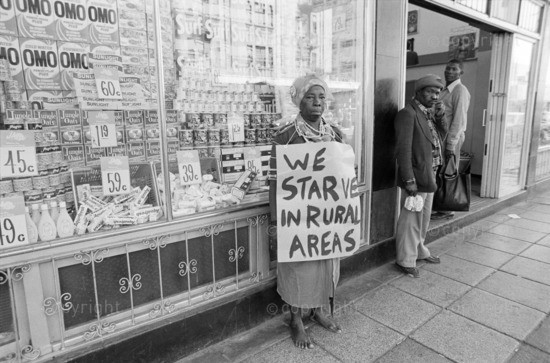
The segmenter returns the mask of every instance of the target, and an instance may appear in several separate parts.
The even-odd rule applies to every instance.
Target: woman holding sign
[[[309,311],[309,317],[328,330],[334,332],[341,332],[341,328],[323,310],[327,311],[334,296],[334,291],[339,278],[340,263],[338,257],[318,260],[295,262],[278,262],[277,275],[278,291],[284,301],[291,306],[290,312],[291,318],[290,326],[292,339],[297,348],[308,349],[315,347],[305,330],[301,313]],[[308,75],[296,79],[290,89],[290,93],[293,103],[299,107],[300,112],[295,119],[282,126],[274,136],[270,164],[270,203],[272,224],[270,231],[276,231],[273,227],[277,225],[277,209],[276,205],[277,191],[277,185],[276,176],[277,172],[276,145],[302,144],[331,141],[342,142],[342,134],[338,129],[330,125],[323,119],[322,115],[326,108],[325,100],[328,94],[328,87],[323,80],[314,75]]]

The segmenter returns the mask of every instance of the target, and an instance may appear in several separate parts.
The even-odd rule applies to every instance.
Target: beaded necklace
[[[319,126],[319,130],[317,130],[311,126],[308,122],[304,120],[300,113],[295,120],[295,127],[298,135],[303,137],[307,142],[315,142],[330,141],[335,140],[336,136],[335,132],[330,125],[324,122],[322,118]]]

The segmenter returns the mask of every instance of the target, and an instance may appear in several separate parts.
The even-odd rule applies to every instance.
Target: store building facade
[[[393,238],[400,197],[395,182],[393,117],[405,101],[407,84],[421,73],[440,73],[454,47],[451,36],[474,33],[476,43],[464,63],[488,72],[487,82],[472,86],[487,102],[472,108],[472,119],[486,118],[480,157],[481,197],[504,198],[545,183],[550,174],[548,161],[549,63],[548,1],[427,0],[422,1],[290,0],[199,0],[189,1],[117,0],[58,1],[0,0],[0,51],[2,88],[1,203],[2,242],[0,246],[0,361],[42,361],[75,357],[160,331],[182,333],[165,341],[186,339],[190,352],[203,346],[202,340],[216,341],[272,317],[266,307],[275,298],[276,256],[270,249],[269,212],[266,183],[271,131],[298,112],[290,101],[289,88],[295,78],[314,71],[326,79],[332,94],[324,117],[340,128],[355,152],[358,189],[361,196],[361,248],[355,255],[343,261],[344,276],[385,263],[393,255]],[[443,32],[435,49],[421,48],[429,11],[477,26],[480,30],[462,29],[460,25]],[[74,222],[68,237],[57,222],[52,238],[48,214],[57,215],[62,202]],[[417,64],[407,67],[407,41],[415,37]],[[257,175],[242,183],[239,179],[250,169]],[[480,45],[482,35],[491,39],[490,45]]]

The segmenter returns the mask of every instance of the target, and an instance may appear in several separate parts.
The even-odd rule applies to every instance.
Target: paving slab
[[[359,312],[355,311],[340,317],[339,322],[343,331],[336,334],[328,331],[318,325],[311,326],[311,335],[316,345],[320,347],[339,359],[346,362],[372,362],[386,353],[406,338],[397,332],[367,317]],[[296,359],[291,361],[300,361]]]
[[[512,217],[510,217],[506,214],[494,214],[485,218],[484,220],[493,221],[491,222],[501,223],[510,219]]]
[[[449,307],[449,310],[489,327],[500,332],[511,336],[519,340],[524,340],[531,331],[536,328],[546,315],[545,313],[528,307],[513,301],[474,288]]]
[[[542,222],[524,218],[520,218],[516,219],[512,219],[505,222],[502,224],[521,228],[533,231],[541,232],[545,234],[550,233],[550,223]]]
[[[530,210],[528,210],[521,214],[520,217],[526,219],[540,222],[547,223],[550,219],[550,218],[547,213],[542,213]]]
[[[443,311],[411,335],[411,338],[441,354],[453,360],[460,362],[504,362],[508,357],[512,355],[519,343],[512,338],[449,311]]]
[[[371,279],[379,281],[383,283],[386,283],[402,276],[402,273],[396,269],[394,264],[390,263],[386,263],[386,264],[371,271],[366,274]]]
[[[411,339],[407,339],[402,342],[376,361],[376,363],[394,363],[398,362],[417,363],[450,363],[451,361],[443,356]]]
[[[453,233],[455,234],[445,236],[427,245],[428,249],[430,250],[431,254],[435,256],[439,256],[465,243],[465,239],[463,235],[459,233]]]
[[[546,352],[546,353],[550,354],[550,315],[548,315],[542,323],[529,335],[525,341],[530,344],[539,349]]]
[[[340,361],[323,349],[317,346],[313,349],[299,349],[295,347],[291,339],[289,338],[265,350],[242,361],[247,363],[266,362],[271,362],[275,363],[282,362],[294,362],[315,363],[320,362],[327,363],[338,362]]]
[[[540,204],[536,206],[535,206],[531,209],[532,211],[539,212],[543,213],[550,214],[550,205]]]
[[[550,268],[549,264],[531,259],[518,256],[513,259],[501,268],[501,270],[524,277],[525,278],[545,284],[550,286]]]
[[[391,282],[392,286],[442,307],[446,307],[456,300],[471,288],[468,285],[452,280],[448,278],[423,269],[421,272],[420,278],[413,278],[406,276]]]
[[[537,282],[528,280],[519,276],[517,276],[504,272],[498,271],[483,281],[477,286],[478,288],[502,297],[522,304],[546,313],[550,313],[550,286],[544,285]]]
[[[448,255],[444,255],[440,257],[442,263],[438,264],[426,264],[421,268],[463,283],[472,286],[474,286],[491,274],[496,271],[492,268]]]
[[[499,268],[505,263],[512,259],[514,255],[475,244],[467,242],[448,252],[449,255],[494,268]]]
[[[531,209],[539,204],[537,201],[538,200],[527,200],[520,202],[513,205],[514,208],[519,208],[528,210]]]
[[[492,233],[484,233],[479,236],[468,241],[469,242],[477,244],[486,247],[513,254],[518,254],[532,245],[531,243],[516,239]]]
[[[542,246],[537,244],[532,246],[524,251],[520,254],[521,256],[533,259],[538,261],[543,262],[550,264],[550,247]],[[549,270],[549,274],[550,272],[550,265],[548,266]]]
[[[340,308],[348,304],[366,294],[382,284],[380,281],[373,279],[365,273],[347,280],[341,284],[337,287],[335,297],[336,297],[335,304],[335,309]]]
[[[500,222],[496,222],[483,219],[473,223],[467,226],[463,227],[463,229],[468,229],[472,230],[474,237],[482,233],[478,233],[480,232],[484,232],[500,224]]]
[[[525,344],[522,344],[518,350],[510,359],[507,363],[546,363],[550,362],[550,354],[548,354],[535,348]]]
[[[535,231],[517,227],[516,226],[508,225],[510,221],[506,221],[505,224],[500,224],[495,227],[491,228],[488,232],[505,236],[521,240],[532,243],[538,242],[537,241],[542,238],[545,237],[545,233]]]
[[[403,334],[407,335],[434,316],[442,309],[437,306],[390,286],[384,286],[375,290],[368,294],[362,299],[354,304],[355,308],[362,313],[375,320]]]
[[[547,236],[537,242],[537,244],[542,245],[549,247],[550,247],[550,235],[547,235]]]

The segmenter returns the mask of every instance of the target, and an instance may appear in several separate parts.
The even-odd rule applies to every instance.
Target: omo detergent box
[[[15,12],[17,20],[17,24],[20,37],[55,40],[57,36],[56,29],[56,18],[54,14],[54,0],[13,0],[15,5]]]
[[[19,43],[19,38],[14,36],[4,35],[0,34],[0,59],[6,59],[9,64],[11,77],[18,82],[20,87],[24,89],[24,82],[23,69],[22,65],[20,48]]]
[[[0,34],[16,36],[18,35],[14,5],[14,0],[0,0]]]
[[[56,42],[52,40],[38,39],[28,39],[20,38],[20,49],[23,65],[23,69],[25,81],[25,88],[32,90],[61,90],[61,82],[58,53]]]
[[[58,40],[69,42],[89,42],[88,29],[89,24],[87,6],[86,0],[56,0],[54,3],[54,13],[56,20],[56,24],[55,28],[57,41]]]
[[[59,57],[59,65],[61,77],[61,88],[64,90],[74,90],[73,72],[84,73],[88,73],[88,53],[90,52],[90,48],[89,44],[82,43],[62,42],[57,42],[58,53]]]
[[[98,44],[119,46],[119,32],[117,8],[116,0],[88,0],[87,4],[89,27],[89,38],[91,43]]]

